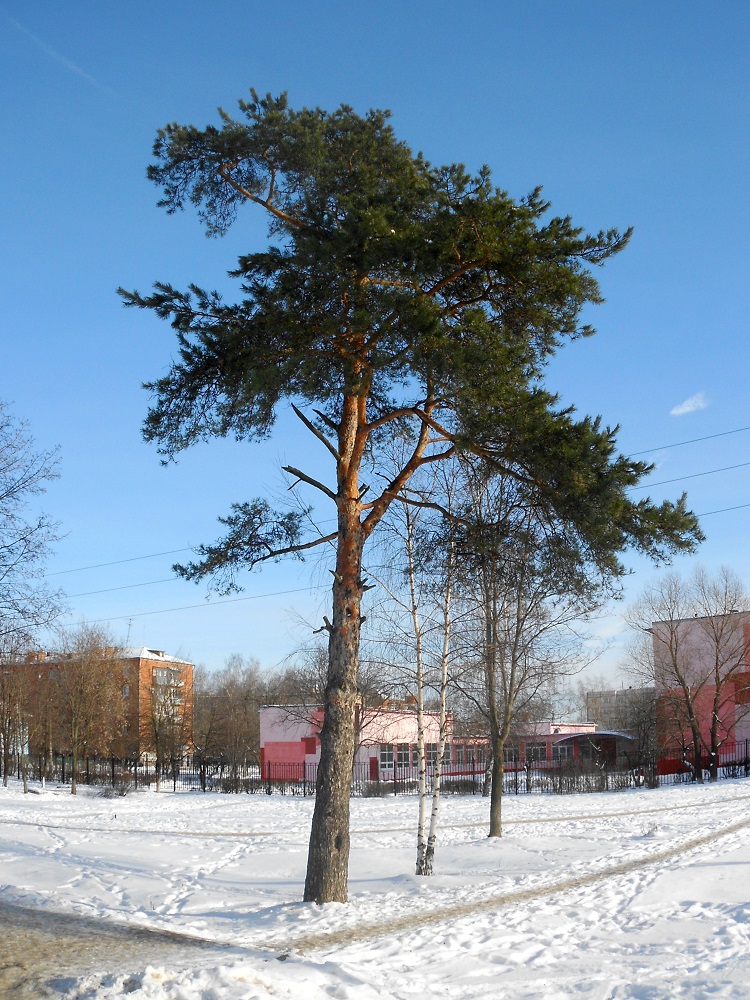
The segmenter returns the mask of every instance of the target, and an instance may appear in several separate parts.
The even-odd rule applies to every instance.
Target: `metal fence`
[[[154,786],[185,791],[314,796],[318,764],[233,763],[187,758],[161,767],[158,774],[154,761],[95,757],[86,757],[78,763],[78,783],[111,789],[113,793]],[[642,767],[623,763],[612,764],[593,761],[541,761],[530,764],[507,764],[503,780],[504,794],[567,794],[577,792],[600,792],[644,785],[652,786],[696,780],[698,772],[691,754],[685,752]],[[359,797],[380,797],[418,794],[418,771],[412,767],[394,768],[374,778],[368,763],[354,765],[352,779],[352,795]],[[25,767],[27,779],[67,784],[72,777],[72,758],[56,754],[45,758],[16,758],[15,769],[20,780]],[[443,794],[482,795],[485,789],[487,772],[482,766],[457,767],[446,765],[442,771],[441,788]],[[720,752],[717,771],[720,779],[750,776],[750,740],[723,745]],[[702,776],[708,780],[710,763],[704,755],[700,763]],[[428,768],[428,787],[433,786],[434,770]]]
[[[705,781],[709,779],[711,761],[709,755],[703,753],[698,761],[693,751],[685,750],[684,752],[660,758],[656,766],[660,784],[696,781],[699,773]],[[750,740],[727,742],[719,748],[716,765],[719,779],[750,776]]]

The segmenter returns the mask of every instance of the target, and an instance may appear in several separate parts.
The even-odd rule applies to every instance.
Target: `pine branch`
[[[308,475],[300,470],[292,466],[284,466],[282,470],[298,478],[298,481],[302,481],[324,493],[328,497],[335,502],[337,498],[336,494],[323,484]]]
[[[291,407],[293,411],[297,416],[314,435],[322,442],[337,461],[340,461],[340,456],[338,451],[319,429],[314,425],[296,405],[292,403]]]

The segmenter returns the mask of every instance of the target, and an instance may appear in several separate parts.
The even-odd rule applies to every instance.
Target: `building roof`
[[[121,658],[132,659],[141,659],[161,661],[167,663],[175,663],[180,664],[193,665],[191,662],[178,657],[172,656],[166,653],[162,650],[141,646],[143,647],[126,647],[118,650],[117,656]]]
[[[567,734],[558,737],[553,741],[557,743],[570,741],[584,737],[589,737],[595,739],[602,737],[614,737],[632,741],[636,738],[629,734],[621,731],[607,730],[598,730],[595,732],[582,732]]]

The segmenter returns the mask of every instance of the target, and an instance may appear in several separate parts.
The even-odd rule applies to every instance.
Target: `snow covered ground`
[[[444,799],[435,877],[414,876],[416,799],[353,799],[350,903],[321,907],[301,902],[312,801],[295,798],[144,791],[108,800],[85,788],[76,799],[64,788],[24,796],[19,788],[0,789],[0,905],[26,951],[23,961],[6,949],[7,996],[124,997],[178,1000],[330,1000],[412,1000],[416,998],[531,1000],[644,1000],[750,997],[750,780],[736,780],[712,786],[683,786],[595,795],[506,797],[504,838],[486,838],[487,800],[469,797]],[[23,929],[29,910],[55,913],[59,968]],[[85,927],[93,942],[84,965],[72,944],[82,932]],[[171,932],[176,938],[136,934],[135,927]],[[181,934],[220,944],[201,951]],[[96,948],[97,929],[118,934]]]

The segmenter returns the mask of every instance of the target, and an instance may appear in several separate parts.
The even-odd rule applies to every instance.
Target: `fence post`
[[[113,755],[111,758],[111,782],[113,789],[115,786],[115,760]]]

